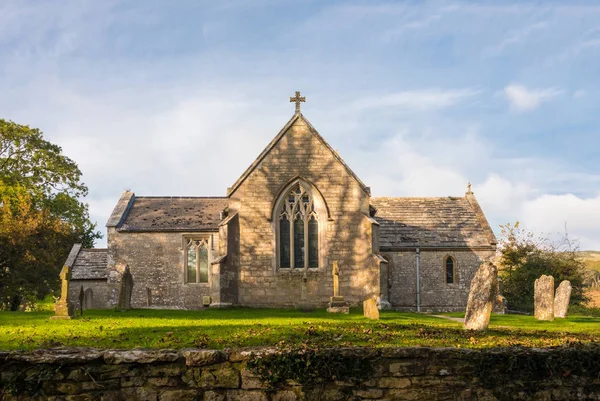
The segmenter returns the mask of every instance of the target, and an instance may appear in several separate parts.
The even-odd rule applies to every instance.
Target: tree
[[[566,235],[557,241],[552,241],[546,238],[536,238],[533,233],[520,229],[518,221],[515,225],[509,224],[501,226],[501,237],[498,256],[499,272],[504,284],[504,295],[510,309],[532,311],[534,298],[534,281],[543,274],[554,276],[556,288],[564,280],[569,280],[572,286],[571,304],[580,305],[586,301],[583,291],[583,284],[585,277],[585,263],[577,254],[577,247]]]
[[[58,274],[74,242],[81,242],[86,246],[93,246],[94,240],[101,237],[90,220],[87,205],[79,200],[87,194],[87,188],[81,181],[81,172],[73,161],[62,154],[61,148],[43,139],[42,133],[38,130],[0,119],[0,307],[14,309],[25,299],[40,298],[58,288]]]

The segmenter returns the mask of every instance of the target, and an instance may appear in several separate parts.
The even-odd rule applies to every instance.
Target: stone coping
[[[113,365],[126,364],[179,363],[189,366],[204,366],[227,362],[242,362],[250,359],[252,355],[261,356],[286,351],[275,347],[258,347],[220,350],[200,349],[183,349],[179,350],[171,349],[105,349],[74,347],[59,347],[47,349],[41,349],[30,351],[0,351],[0,365],[7,362],[15,361],[35,364],[40,363],[69,365],[67,364],[100,363]],[[354,347],[332,348],[343,354],[368,358],[428,359],[439,355],[450,356],[459,359],[483,353],[501,354],[508,351],[524,355],[539,354],[546,354],[556,351],[568,349],[564,347],[538,348],[513,347],[476,349],[445,347],[434,348],[430,347],[400,347],[378,348]]]

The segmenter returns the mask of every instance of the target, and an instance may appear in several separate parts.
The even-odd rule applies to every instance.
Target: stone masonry
[[[380,297],[383,304],[405,310],[417,310],[417,289],[422,311],[457,311],[465,309],[471,280],[478,266],[495,255],[496,239],[470,188],[464,197],[410,198],[374,198],[365,185],[301,113],[296,113],[252,164],[227,191],[227,197],[144,197],[127,190],[119,199],[107,224],[107,250],[83,249],[75,244],[70,260],[74,267],[73,291],[79,291],[81,286],[93,293],[93,308],[115,308],[118,302],[121,279],[125,266],[129,266],[135,284],[131,300],[133,308],[198,309],[204,307],[203,298],[212,307],[239,305],[258,307],[303,307],[327,307],[333,292],[332,268],[335,261],[339,267],[339,292],[350,305],[358,305],[366,298]],[[318,267],[286,268],[279,265],[279,214],[289,192],[297,184],[310,193],[318,216]],[[190,239],[208,241],[209,282],[188,283],[186,269],[186,242]],[[453,281],[447,282],[446,261],[450,257],[453,262]],[[418,253],[420,286],[416,287]]]
[[[359,376],[342,381],[324,377],[325,381],[317,386],[304,386],[291,380],[283,387],[269,391],[262,379],[247,368],[248,361],[280,352],[272,348],[221,351],[192,349],[184,350],[132,350],[56,349],[27,352],[0,352],[0,397],[3,401],[56,400],[121,400],[125,401],[250,400],[257,401],[336,400],[490,400],[598,400],[600,395],[596,370],[571,372],[570,368],[561,370],[561,361],[582,356],[591,361],[600,358],[598,347],[578,350],[560,349],[502,349],[478,350],[418,347],[414,348],[357,349],[349,348],[335,350],[349,360],[360,360],[368,364],[369,369]],[[515,363],[514,361],[537,361],[540,370],[531,371],[533,363]],[[513,360],[510,371],[504,365]]]

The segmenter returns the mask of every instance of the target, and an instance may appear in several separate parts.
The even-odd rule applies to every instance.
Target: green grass
[[[59,346],[88,346],[104,348],[180,348],[193,347],[223,349],[221,348],[269,345],[290,345],[305,342],[330,346],[440,346],[477,348],[497,346],[556,346],[572,342],[594,342],[600,340],[600,318],[576,316],[550,322],[540,322],[529,316],[507,315],[493,315],[489,331],[484,333],[464,332],[461,323],[424,314],[382,311],[380,321],[372,321],[363,317],[360,310],[354,310],[348,315],[329,314],[322,309],[307,313],[294,310],[237,308],[239,309],[191,311],[147,310],[142,309],[123,312],[102,310],[86,311],[84,317],[71,320],[50,320],[51,312],[0,312],[0,350],[32,349]],[[447,314],[451,316],[463,316],[460,314]]]

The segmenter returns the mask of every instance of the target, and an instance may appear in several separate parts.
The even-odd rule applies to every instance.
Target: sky
[[[87,187],[91,218],[102,231],[120,193],[131,188],[137,195],[196,196],[222,196],[295,112],[288,99],[298,90],[306,97],[302,113],[377,196],[464,196],[468,181],[497,235],[501,224],[520,222],[521,227],[550,238],[566,233],[584,249],[600,249],[600,2],[454,2],[233,0],[229,1],[48,1],[0,0],[0,117],[41,129],[46,137],[79,165]],[[96,246],[106,246],[105,237]]]

